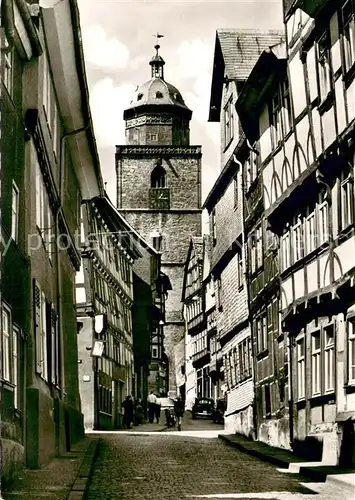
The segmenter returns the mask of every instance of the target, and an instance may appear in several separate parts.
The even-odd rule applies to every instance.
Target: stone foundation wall
[[[233,434],[240,434],[249,437],[253,437],[253,410],[251,405],[245,409],[231,415],[225,417],[225,429],[228,433]]]
[[[283,417],[285,418],[267,420],[261,423],[258,430],[258,440],[275,447],[287,449],[291,449],[290,442],[289,425],[289,421],[288,417]]]

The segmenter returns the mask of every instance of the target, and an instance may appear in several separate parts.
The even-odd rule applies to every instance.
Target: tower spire
[[[164,68],[165,62],[163,59],[159,54],[159,52],[160,46],[158,42],[160,37],[161,38],[165,36],[157,32],[155,35],[152,36],[156,37],[156,43],[154,47],[156,50],[156,54],[154,55],[149,63],[151,66],[151,74],[152,78],[159,78],[164,79]]]

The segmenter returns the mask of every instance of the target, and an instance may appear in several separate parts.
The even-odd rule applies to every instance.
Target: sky
[[[190,128],[190,145],[202,145],[202,199],[204,200],[220,173],[220,127],[218,123],[208,123],[208,117],[216,30],[220,28],[282,29],[282,0],[271,0],[197,1],[157,0],[153,1],[139,0],[78,0],[91,107],[102,172],[107,192],[112,201],[116,204],[115,145],[125,145],[123,110],[129,106],[137,86],[150,79],[149,61],[155,52],[156,37],[152,36],[158,32],[165,36],[159,39],[161,47],[159,52],[165,61],[164,78],[179,89],[187,105],[193,112]]]

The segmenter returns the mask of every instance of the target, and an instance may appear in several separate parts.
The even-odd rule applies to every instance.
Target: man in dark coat
[[[133,422],[134,412],[134,406],[131,395],[128,395],[122,405],[124,409],[124,423],[127,428],[127,429],[131,429],[131,423]]]

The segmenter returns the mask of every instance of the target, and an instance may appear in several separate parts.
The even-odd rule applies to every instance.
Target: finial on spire
[[[158,77],[163,79],[164,77],[163,71],[163,67],[165,63],[161,56],[159,54],[159,47],[160,49],[159,38],[164,38],[164,35],[158,32],[154,35],[153,35],[156,39],[156,43],[154,47],[156,49],[156,53],[153,57],[150,62],[150,64],[152,67],[152,76],[153,78]]]

